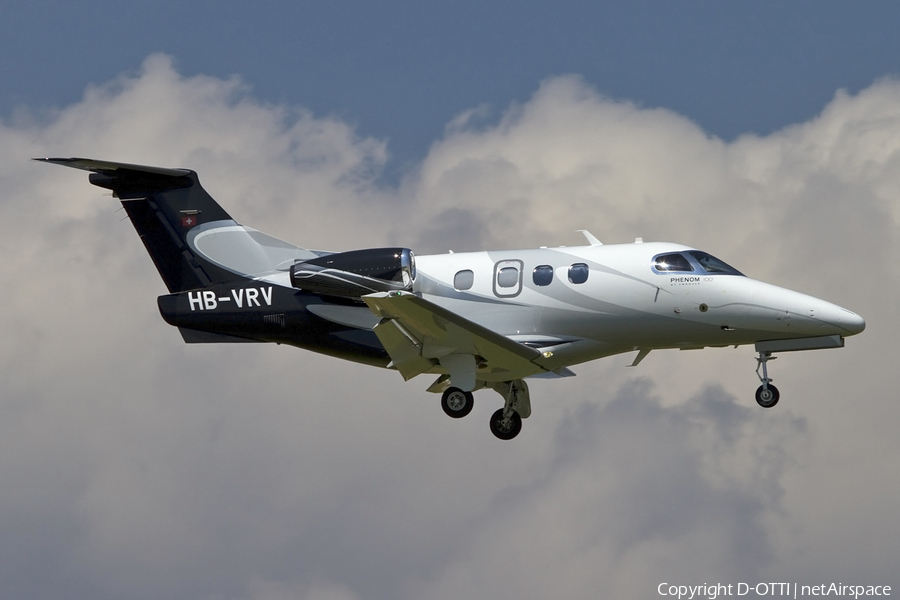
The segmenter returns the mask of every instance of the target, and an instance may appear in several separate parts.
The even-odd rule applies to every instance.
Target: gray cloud
[[[4,598],[214,598],[242,600],[394,598],[650,596],[659,582],[770,577],[801,582],[829,578],[891,584],[897,552],[896,397],[892,374],[896,325],[900,112],[900,83],[885,79],[853,97],[839,92],[818,118],[762,138],[749,136],[724,144],[675,113],[605,98],[576,77],[551,78],[524,104],[512,106],[493,124],[458,118],[398,189],[383,186],[377,178],[389,155],[384,142],[359,136],[343,121],[257,100],[240,80],[180,76],[164,56],[152,56],[138,72],[89,89],[80,103],[0,125],[0,272],[5,283],[0,335],[0,592]],[[344,249],[407,243],[419,252],[582,243],[574,230],[586,228],[608,243],[641,237],[686,242],[708,249],[756,277],[828,298],[866,315],[870,328],[840,351],[784,356],[771,366],[784,398],[776,410],[762,412],[752,401],[755,362],[749,349],[652,354],[634,371],[627,356],[578,367],[579,378],[534,384],[535,411],[519,439],[508,445],[491,438],[486,421],[500,397],[481,391],[473,415],[459,422],[444,417],[422,382],[300,351],[259,345],[188,347],[158,316],[154,297],[165,290],[117,203],[79,174],[26,161],[41,155],[77,155],[196,169],[208,190],[240,220],[269,233],[314,248]]]
[[[693,578],[707,579],[711,571],[724,578],[759,577],[771,565],[774,547],[769,535],[771,514],[782,510],[782,478],[795,461],[790,455],[804,445],[805,421],[789,413],[776,421],[759,411],[739,404],[718,386],[706,387],[684,404],[664,408],[649,381],[641,379],[627,383],[604,405],[582,401],[560,420],[555,432],[550,463],[526,486],[506,488],[495,500],[495,510],[478,522],[471,549],[464,550],[429,597],[448,597],[473,587],[488,596],[545,597],[558,584],[567,597],[588,598],[615,590],[633,596],[649,596],[653,590],[649,574],[681,581]],[[482,562],[484,556],[506,557],[514,577],[497,578],[495,561]],[[766,439],[765,447],[756,447],[760,439]],[[645,575],[635,582],[636,573]]]

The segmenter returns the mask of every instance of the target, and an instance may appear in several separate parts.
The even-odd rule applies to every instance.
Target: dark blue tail
[[[243,279],[240,275],[215,265],[193,251],[186,241],[188,231],[202,223],[230,221],[231,217],[200,185],[197,174],[192,170],[161,168],[80,158],[38,158],[39,161],[90,171],[89,182],[95,185],[112,191],[114,196],[119,199],[157,268],[169,291],[175,293]]]

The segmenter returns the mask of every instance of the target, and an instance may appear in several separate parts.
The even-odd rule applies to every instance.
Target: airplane
[[[633,243],[604,245],[585,229],[586,246],[418,255],[404,246],[333,252],[304,249],[238,223],[204,190],[195,171],[80,158],[34,158],[38,161],[89,171],[89,183],[111,191],[119,199],[170,293],[157,298],[163,320],[179,329],[185,343],[269,342],[289,345],[369,365],[396,370],[406,381],[424,373],[437,376],[426,391],[440,394],[444,413],[458,419],[472,412],[474,391],[490,388],[501,395],[504,405],[490,416],[490,431],[502,441],[515,438],[532,411],[527,379],[573,377],[572,366],[608,356],[637,352],[631,366],[636,366],[653,350],[755,345],[759,386],[754,397],[761,407],[774,408],[781,396],[766,368],[774,353],[844,347],[844,338],[864,331],[865,321],[855,313],[814,297],[752,279],[717,258],[687,245],[637,240]]]

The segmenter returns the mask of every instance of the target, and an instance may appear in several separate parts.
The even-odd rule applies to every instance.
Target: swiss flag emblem
[[[186,228],[193,227],[198,224],[198,220],[197,215],[183,215],[181,219],[181,225]]]

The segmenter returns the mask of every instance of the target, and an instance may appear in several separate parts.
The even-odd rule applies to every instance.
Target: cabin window
[[[499,269],[497,277],[497,285],[502,288],[511,288],[516,286],[519,281],[519,270],[515,267],[504,267]]]
[[[589,273],[589,268],[587,264],[583,263],[577,263],[570,266],[568,270],[568,278],[571,283],[576,284],[581,284],[587,281]]]
[[[517,296],[522,290],[522,277],[523,261],[515,259],[508,259],[495,263],[493,281],[493,291],[496,296],[506,298]]]
[[[548,265],[538,265],[533,272],[533,281],[536,286],[547,286],[552,282],[553,276],[553,267]]]
[[[461,291],[471,289],[474,283],[474,272],[471,270],[463,270],[456,273],[454,277],[454,288]]]
[[[655,259],[653,267],[657,272],[693,272],[694,268],[685,256],[679,253],[672,253],[658,256]]]

